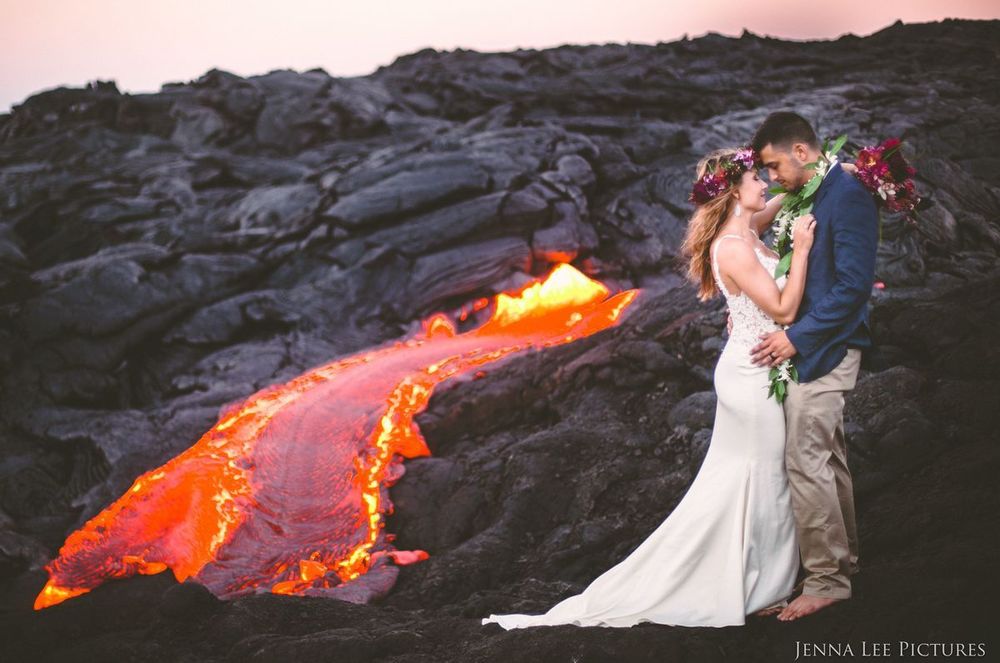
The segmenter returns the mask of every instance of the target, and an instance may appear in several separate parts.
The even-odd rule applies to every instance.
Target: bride
[[[772,275],[779,259],[758,237],[772,222],[780,206],[781,195],[765,203],[766,183],[759,178],[754,151],[743,148],[714,151],[699,162],[692,196],[697,208],[690,222],[682,251],[689,257],[689,277],[697,284],[702,301],[723,293],[729,309],[733,328],[715,369],[714,384],[718,399],[710,446],[695,479],[677,507],[630,555],[595,579],[582,593],[566,598],[543,614],[491,614],[482,624],[494,622],[507,629],[560,624],[625,627],[645,622],[684,626],[743,626],[747,614],[767,615],[779,611],[792,593],[800,561],[784,463],[785,421],[782,406],[769,396],[769,368],[753,366],[750,351],[760,335],[792,322],[803,295],[808,255],[813,240],[815,221],[810,213],[795,220],[793,227],[793,259],[788,275],[776,280]]]

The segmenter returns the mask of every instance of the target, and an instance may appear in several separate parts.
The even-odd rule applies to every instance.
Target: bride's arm
[[[764,209],[753,214],[750,220],[750,228],[756,232],[758,236],[763,235],[773,222],[781,206],[782,201],[786,194],[782,193],[776,195],[767,202]]]
[[[772,319],[781,324],[792,324],[804,293],[809,248],[814,230],[810,224],[808,243],[802,234],[797,234],[796,239],[799,249],[793,252],[787,281],[783,289],[779,289],[773,276],[768,273],[747,244],[738,242],[727,242],[719,246],[717,259],[721,271],[730,276],[739,288]],[[815,224],[812,215],[806,215],[801,223]]]
[[[725,248],[720,246],[718,258],[720,269],[730,276],[743,293],[747,296],[771,318],[781,324],[789,324],[793,322],[804,292],[805,274],[808,256],[808,251],[795,251],[786,284],[783,290],[778,288],[774,279],[756,257],[750,247],[736,242],[727,242]]]

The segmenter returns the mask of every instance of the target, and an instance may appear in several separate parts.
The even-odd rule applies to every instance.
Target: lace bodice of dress
[[[712,267],[717,286],[725,297],[732,319],[732,329],[729,342],[750,348],[760,341],[759,335],[784,328],[771,318],[744,293],[733,295],[728,292],[720,276],[716,256],[718,246],[724,239],[729,238],[745,241],[741,236],[728,234],[720,237],[712,250]],[[754,253],[770,275],[773,274],[779,260],[775,257],[767,254],[758,246],[754,246]],[[783,289],[787,280],[785,275],[776,280],[779,290]]]

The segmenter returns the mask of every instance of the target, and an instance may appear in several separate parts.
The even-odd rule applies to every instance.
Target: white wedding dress
[[[720,627],[745,624],[745,616],[768,606],[784,604],[793,590],[799,564],[795,525],[784,464],[785,423],[782,405],[767,397],[769,368],[753,366],[749,350],[758,342],[759,334],[780,329],[746,294],[729,295],[719,275],[713,248],[712,263],[716,281],[727,300],[732,319],[732,330],[713,375],[718,401],[710,445],[696,478],[677,507],[629,556],[594,580],[582,593],[564,599],[543,614],[490,614],[481,624],[496,623],[506,629],[548,625],[628,627],[645,621],[671,625]],[[771,274],[778,261],[759,246],[753,250]],[[745,241],[735,234],[724,237]],[[784,288],[785,276],[777,284]]]

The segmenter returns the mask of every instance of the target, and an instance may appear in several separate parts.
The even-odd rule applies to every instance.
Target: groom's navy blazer
[[[794,359],[800,382],[808,382],[825,376],[843,360],[849,347],[864,349],[873,347],[867,306],[873,286],[878,238],[878,215],[872,195],[837,163],[829,169],[816,193],[812,213],[816,219],[814,242],[809,254],[805,290],[795,321],[785,332],[798,352]]]

